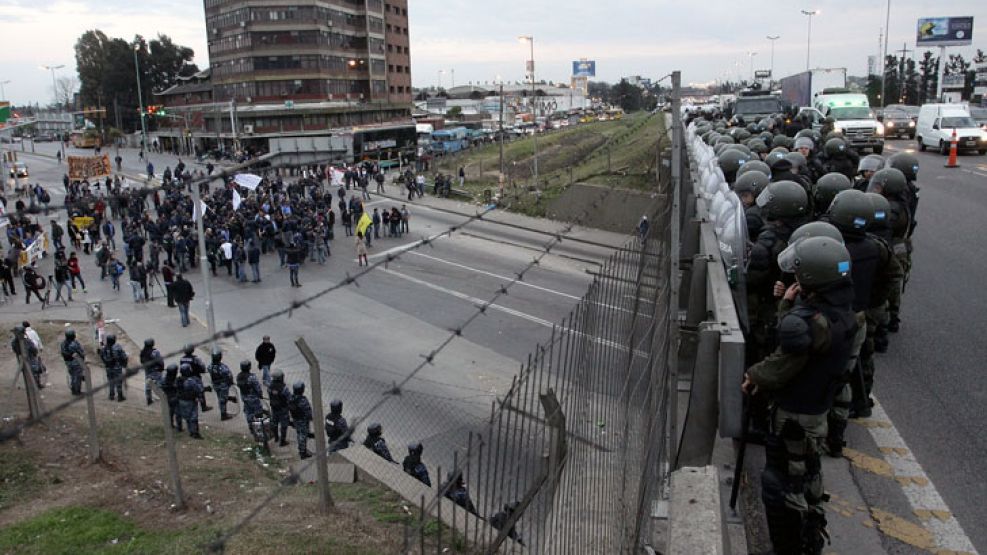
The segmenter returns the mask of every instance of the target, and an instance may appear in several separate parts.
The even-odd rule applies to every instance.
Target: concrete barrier
[[[726,539],[723,514],[721,510],[719,478],[716,468],[712,466],[703,467],[684,467],[671,474],[671,488],[668,541],[665,555],[725,555],[728,549]]]

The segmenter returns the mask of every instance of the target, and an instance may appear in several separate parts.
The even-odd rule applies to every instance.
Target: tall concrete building
[[[201,128],[185,130],[185,136],[194,135],[209,143],[206,148],[251,144],[262,150],[270,138],[331,135],[335,130],[410,122],[411,86],[407,0],[274,0],[204,0],[209,56],[209,71],[193,84],[180,84],[156,95],[159,102],[169,107],[171,113],[190,114],[190,118],[172,118],[176,127],[191,122],[201,123]],[[212,91],[208,102],[188,102],[190,89],[201,90],[205,84]]]

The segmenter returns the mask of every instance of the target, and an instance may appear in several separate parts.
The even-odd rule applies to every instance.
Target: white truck
[[[870,149],[876,154],[882,154],[884,146],[884,126],[879,122],[870,106],[866,95],[853,93],[845,89],[825,89],[813,98],[813,107],[820,113],[823,118],[831,117],[835,120],[834,127],[837,132],[841,133],[850,146],[859,150]]]

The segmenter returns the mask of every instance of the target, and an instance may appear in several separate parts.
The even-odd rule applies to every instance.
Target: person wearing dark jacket
[[[276,349],[271,341],[269,336],[265,335],[262,341],[255,350],[255,359],[262,374],[262,381],[266,387],[270,387],[272,379],[270,369],[276,357]]]
[[[194,296],[194,290],[191,284],[185,279],[181,273],[178,273],[174,282],[171,287],[173,299],[178,306],[182,323],[182,327],[187,327],[190,325],[189,312],[189,305]]]
[[[286,260],[289,271],[289,276],[292,287],[300,287],[301,285],[298,279],[298,274],[300,265],[304,258],[304,253],[301,248],[297,243],[293,242],[286,250]]]

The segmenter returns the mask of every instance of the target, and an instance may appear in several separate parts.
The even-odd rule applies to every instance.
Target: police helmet
[[[741,152],[745,154],[749,158],[752,153],[751,149],[747,145],[736,143],[738,144],[730,144],[726,146],[725,150],[736,150]]]
[[[381,424],[377,422],[374,422],[368,425],[367,430],[368,435],[374,436],[378,436],[382,434],[382,428]]]
[[[189,356],[193,354],[194,350],[194,348],[192,344],[185,344],[183,348],[183,351],[185,355]]]
[[[769,150],[764,142],[758,138],[759,139],[750,139],[747,143],[748,148],[754,153],[758,154],[767,153]]]
[[[272,382],[277,382],[284,383],[284,372],[279,369],[272,371],[271,376]]]
[[[212,350],[211,354],[212,362],[217,363],[221,362],[223,354],[221,350],[217,347]]]
[[[799,138],[803,138],[803,137],[812,139],[813,135],[813,129],[803,129],[796,133],[795,137],[796,143]]]
[[[784,135],[775,135],[772,139],[771,145],[773,148],[782,147],[787,148],[788,144],[787,137]]]
[[[335,414],[340,414],[342,410],[342,406],[343,404],[341,400],[337,399],[333,399],[330,403],[330,413]]]
[[[737,178],[749,172],[753,172],[762,173],[766,176],[770,176],[771,172],[770,167],[764,162],[760,160],[752,160],[745,163],[737,172]]]
[[[823,144],[835,138],[842,140],[844,140],[843,134],[838,131],[834,130],[829,132],[824,136],[822,138]]]
[[[770,167],[772,172],[782,172],[792,170],[792,163],[787,158],[785,153],[779,152],[772,152],[765,160]]]
[[[873,205],[863,192],[853,189],[848,189],[837,194],[828,208],[827,213],[829,221],[842,230],[852,230],[865,231],[874,216]]]
[[[762,208],[762,214],[767,218],[773,219],[796,218],[805,214],[808,206],[808,197],[802,186],[792,181],[785,180],[769,184],[758,196],[756,201],[758,206]]]
[[[733,187],[734,192],[739,195],[745,193],[752,193],[755,197],[760,194],[769,183],[769,177],[761,172],[757,171],[750,171],[738,177]]]
[[[768,131],[762,131],[764,132],[760,133],[760,138],[766,145],[770,145],[773,139],[774,135],[774,134]]]
[[[893,168],[897,169],[903,173],[907,181],[912,181],[916,180],[919,169],[919,163],[917,157],[910,153],[906,152],[898,152],[890,157],[887,162],[887,166]]]
[[[304,382],[298,381],[293,384],[293,393],[296,395],[300,395],[304,394],[305,386]]]
[[[825,211],[829,206],[833,199],[839,192],[852,188],[852,183],[845,175],[837,172],[832,172],[824,175],[818,179],[812,190],[813,199],[816,209],[820,211]]]
[[[249,372],[251,369],[251,362],[246,360],[245,360],[240,363],[240,372]]]
[[[801,226],[793,232],[789,239],[789,245],[811,237],[828,237],[843,243],[843,237],[839,230],[833,225],[829,223],[821,221],[814,221]]]
[[[816,289],[843,282],[847,284],[850,280],[851,268],[851,259],[848,251],[842,243],[829,237],[810,237],[789,245],[777,258],[779,267],[783,272],[794,273],[803,289]]]
[[[841,138],[835,137],[827,140],[824,147],[827,156],[834,157],[844,155],[847,149],[846,142]]]
[[[765,157],[764,161],[771,169],[775,169],[775,164],[785,159],[785,152],[779,151],[772,151]]]
[[[76,336],[76,333],[74,329],[67,329],[64,334],[65,338],[65,339],[70,341],[75,340]]]
[[[753,134],[747,128],[740,127],[732,134],[736,141],[740,142],[750,138]]]
[[[410,455],[416,455],[420,456],[423,451],[423,445],[419,442],[415,442],[408,445],[408,451]]]
[[[886,229],[889,224],[888,219],[888,215],[890,212],[890,204],[884,196],[872,192],[864,193],[873,206],[874,216],[868,229],[879,230]]]
[[[789,153],[789,149],[783,146],[776,146],[771,149],[771,153],[778,153],[785,154]]]
[[[153,338],[149,338],[144,340],[144,347],[149,349],[155,347],[155,341]]]
[[[193,372],[192,368],[190,364],[185,363],[180,365],[180,372],[183,377],[188,377],[192,376]]]
[[[105,342],[106,346],[113,346],[116,342],[116,338],[115,334],[108,334],[105,338]]]
[[[810,139],[811,137],[815,145],[822,144],[823,137],[821,132],[817,130],[813,129],[812,130],[808,130],[810,134]]]
[[[169,364],[166,368],[165,370],[166,374],[172,377],[176,376],[178,373],[178,366],[175,364]]]
[[[871,177],[868,188],[868,192],[877,192],[887,197],[896,197],[904,193],[907,187],[907,181],[903,172],[895,168],[885,168],[877,172]]]
[[[876,154],[872,154],[862,157],[858,165],[857,173],[861,173],[866,171],[875,172],[883,168],[885,164],[884,158]]]
[[[790,152],[784,156],[792,165],[793,169],[798,169],[806,167],[807,163],[805,156],[798,152]]]
[[[730,149],[721,153],[718,157],[718,164],[728,182],[734,182],[737,172],[742,165],[748,161],[748,156],[740,151]]]
[[[722,135],[717,138],[714,144],[734,144],[736,141],[732,136],[728,135]]]

